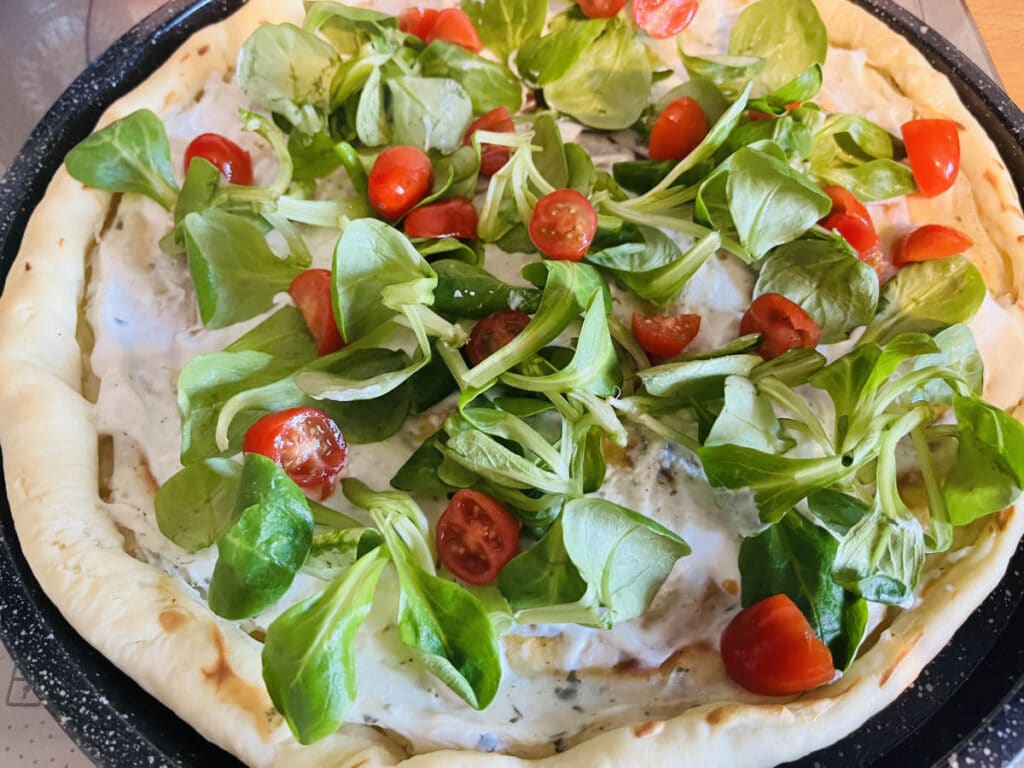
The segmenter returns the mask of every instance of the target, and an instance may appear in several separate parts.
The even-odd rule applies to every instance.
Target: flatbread
[[[167,574],[130,556],[130,543],[105,511],[100,489],[100,451],[83,352],[90,342],[79,312],[89,277],[90,257],[107,221],[111,195],[82,187],[61,167],[29,223],[0,304],[0,427],[9,499],[23,551],[44,590],[81,635],[203,735],[251,765],[368,767],[400,764],[412,768],[472,766],[676,765],[684,755],[688,765],[764,765],[793,759],[838,740],[899,696],[999,581],[1024,529],[1024,518],[1014,506],[959,532],[954,550],[928,559],[916,606],[897,615],[839,681],[785,703],[747,704],[716,702],[690,709],[667,722],[646,722],[602,734],[563,753],[534,761],[494,754],[444,751],[408,758],[398,744],[371,727],[350,724],[312,747],[299,746],[270,702],[261,678],[259,643],[231,623],[218,619]],[[954,203],[977,245],[970,253],[994,295],[1016,304],[1024,290],[1024,219],[1006,168],[985,132],[961,104],[949,82],[932,69],[916,49],[873,16],[843,0],[816,0],[835,46],[867,49],[871,64],[918,106],[921,116],[949,116],[960,125],[963,163]],[[299,2],[253,0],[229,20],[200,31],[140,86],[115,103],[100,120],[101,126],[143,107],[161,113],[176,103],[194,99],[211,72],[232,70],[236,51],[256,25],[302,14]],[[1018,389],[1015,416],[1024,416]]]

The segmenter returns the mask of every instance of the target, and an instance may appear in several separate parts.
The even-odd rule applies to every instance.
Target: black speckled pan
[[[956,634],[951,644],[928,666],[913,688],[851,736],[791,765],[798,766],[923,766],[950,763],[949,755],[959,755],[959,765],[1004,766],[1024,751],[1024,701],[1019,694],[1024,675],[1024,547],[1017,552],[1002,583]],[[39,697],[85,752],[100,765],[121,768],[151,765],[232,767],[241,763],[207,742],[83,641],[44,595],[20,552],[8,507],[0,504],[0,637]],[[42,120],[0,183],[0,272],[5,278],[18,250],[26,221],[66,152],[87,134],[103,110],[116,98],[139,83],[196,30],[223,17],[242,4],[242,0],[175,0],[131,30],[77,79]],[[1018,195],[1024,190],[1024,115],[982,71],[934,31],[888,0],[856,0],[921,49],[930,62],[953,81],[963,101],[989,132],[1016,181]]]

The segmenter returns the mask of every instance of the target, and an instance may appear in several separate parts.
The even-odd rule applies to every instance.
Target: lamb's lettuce
[[[832,343],[846,339],[855,327],[867,325],[874,318],[878,302],[879,290],[877,275],[840,239],[803,238],[776,248],[764,261],[754,291],[754,297],[767,293],[778,293],[801,306],[822,330],[821,343]]]
[[[235,524],[217,541],[218,557],[210,583],[208,599],[210,609],[219,616],[230,619],[248,619],[277,600],[286,592],[309,552],[314,522],[307,502],[301,490],[276,463],[261,455],[247,452],[244,460],[235,507]]]
[[[165,129],[159,117],[150,110],[139,110],[115,121],[87,137],[69,152],[65,159],[65,166],[72,177],[88,186],[111,192],[147,195],[168,210],[173,208],[179,192],[171,166],[169,145]]]
[[[297,130],[304,133],[315,133],[324,127],[330,103],[330,86],[341,61],[332,46],[313,34],[291,24],[266,24],[258,27],[243,45],[239,55],[237,79],[242,90],[251,102],[283,116]]]
[[[382,549],[374,549],[358,559],[354,565],[336,578],[322,591],[290,607],[268,627],[262,654],[263,678],[275,707],[285,718],[291,730],[301,744],[311,744],[333,734],[343,721],[357,695],[355,661],[355,636],[370,611],[378,579],[387,561]]]

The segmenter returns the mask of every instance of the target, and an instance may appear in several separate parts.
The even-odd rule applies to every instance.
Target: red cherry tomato
[[[960,160],[960,147],[957,126],[954,121],[946,119],[916,119],[902,125],[902,133],[910,166],[921,194],[927,197],[934,197],[949,189],[954,184],[959,170]]]
[[[773,359],[790,349],[799,347],[810,348],[816,347],[820,339],[821,333],[819,326],[801,307],[780,294],[774,293],[766,293],[756,298],[741,320],[740,329],[741,336],[759,332],[763,337],[757,352],[766,360]]]
[[[499,107],[484,114],[469,126],[464,141],[465,146],[471,145],[474,133],[478,130],[513,133],[515,129],[511,116],[507,108]],[[507,163],[510,157],[510,147],[490,144],[481,144],[481,161],[480,174],[487,176],[491,176]]]
[[[633,15],[635,23],[654,38],[662,39],[674,36],[685,29],[692,21],[698,9],[699,3],[695,0],[633,0]]]
[[[819,222],[826,229],[839,233],[858,253],[864,253],[871,250],[879,244],[879,238],[871,222],[853,214],[843,213],[831,213]]]
[[[589,18],[595,19],[600,18],[610,18],[616,16],[621,9],[625,6],[626,0],[578,0],[579,7],[583,14]]]
[[[699,331],[701,319],[697,314],[684,314],[673,316],[647,316],[634,312],[632,316],[632,331],[639,344],[648,354],[663,358],[673,357],[681,353],[686,346],[693,340]]]
[[[398,15],[398,24],[400,30],[424,40],[437,21],[440,11],[436,9],[419,6],[414,6],[405,9]]]
[[[322,410],[309,407],[298,407],[266,415],[257,420],[246,432],[243,443],[243,452],[263,454],[282,467],[291,479],[302,488],[312,490],[319,489],[321,499],[327,498],[333,490],[335,482],[346,464],[346,443],[340,430],[333,420]]]
[[[529,323],[531,318],[524,313],[513,310],[507,310],[494,313],[483,318],[475,324],[470,334],[466,348],[466,353],[471,365],[477,365],[483,360],[506,345],[520,333]]]
[[[333,311],[331,291],[332,277],[330,270],[324,269],[308,269],[293,279],[288,292],[304,319],[315,340],[318,355],[324,355],[336,351],[344,346]]]
[[[832,202],[831,214],[848,214],[862,218],[869,223],[873,223],[870,214],[864,205],[854,194],[844,187],[836,185],[831,185],[823,188],[823,192],[828,195]]]
[[[689,97],[682,97],[669,103],[654,122],[650,137],[649,156],[651,160],[679,160],[685,157],[696,148],[708,133],[709,127],[706,115],[697,101]]]
[[[429,193],[433,183],[432,169],[429,158],[423,151],[415,147],[399,145],[387,148],[378,155],[368,177],[368,196],[371,207],[383,218],[393,220],[399,219],[417,205]]]
[[[940,225],[924,225],[902,236],[897,243],[893,261],[898,268],[910,263],[942,258],[960,254],[974,245],[973,240],[966,234],[956,229]]]
[[[193,157],[202,157],[218,168],[229,183],[240,185],[251,185],[253,181],[252,161],[249,152],[227,138],[217,133],[204,133],[192,140],[185,152],[185,168],[186,174]]]
[[[439,557],[446,567],[465,582],[478,585],[489,583],[497,577],[502,569],[519,551],[519,523],[500,502],[482,493],[468,489],[460,489],[452,498],[438,522],[436,530],[436,545]]]
[[[829,649],[814,633],[809,623],[795,603],[785,594],[769,597],[744,609],[734,617],[722,634],[720,645],[722,659],[728,674],[735,682],[753,693],[771,696],[784,696],[798,694],[829,682],[835,677],[835,671]]]
[[[467,239],[476,238],[479,215],[471,200],[464,197],[452,197],[416,208],[407,215],[403,223],[405,233],[410,237],[423,237],[430,238],[453,237]]]
[[[562,188],[546,195],[537,202],[528,227],[530,239],[544,255],[552,259],[580,261],[593,241],[597,228],[597,213],[590,201],[575,189]]]
[[[468,15],[459,8],[446,8],[439,13],[434,23],[423,39],[428,43],[437,40],[441,40],[458,45],[472,52],[479,52],[483,46],[477,30]]]

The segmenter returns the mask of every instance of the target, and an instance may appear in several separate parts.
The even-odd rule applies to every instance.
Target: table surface
[[[163,0],[36,0],[3,4],[0,31],[0,71],[8,74],[0,83],[0,96],[5,107],[0,113],[0,173],[6,168],[36,123],[71,80],[122,33],[161,4]],[[1003,77],[1009,94],[1019,103],[1024,103],[1024,57],[1019,56],[1020,34],[1024,27],[1024,4],[1016,0],[896,0],[931,25],[990,74]],[[0,765],[16,768],[47,766],[54,768],[89,768],[92,764],[74,745],[39,703],[0,644]],[[951,766],[968,765],[984,768],[1006,765],[1008,757],[1024,749],[1024,728],[1013,713],[1024,711],[1024,698],[1018,697],[991,726],[1007,747],[998,755],[987,747],[967,746],[949,761]],[[978,26],[972,22],[971,11],[976,15]]]
[[[1018,105],[1024,104],[1024,58],[1020,54],[1020,44],[1021,34],[1024,29],[1024,4],[1018,0],[966,0],[1005,87],[1008,93]]]

